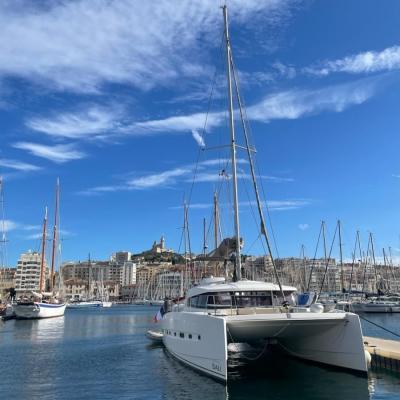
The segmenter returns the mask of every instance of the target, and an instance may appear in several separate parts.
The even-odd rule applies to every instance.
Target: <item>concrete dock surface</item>
[[[395,340],[391,340],[364,336],[364,342],[365,350],[369,352],[372,359],[371,363],[372,367],[378,367],[400,372],[400,341]]]

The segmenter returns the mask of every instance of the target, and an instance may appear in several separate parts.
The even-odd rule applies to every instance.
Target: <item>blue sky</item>
[[[46,204],[53,211],[55,179],[61,177],[61,222],[64,260],[85,259],[89,251],[95,259],[107,259],[115,250],[143,251],[164,233],[169,248],[180,249],[183,198],[188,199],[197,158],[200,151],[197,177],[190,201],[189,219],[193,251],[201,252],[202,218],[210,219],[213,191],[222,184],[221,201],[223,234],[232,234],[229,191],[230,179],[221,175],[227,150],[198,151],[201,139],[208,148],[228,142],[224,56],[221,52],[222,16],[218,1],[157,1],[157,7],[145,1],[47,1],[38,3],[19,0],[0,2],[0,171],[4,184],[8,263],[13,266],[21,252],[39,247],[40,226]],[[279,256],[297,255],[303,242],[310,256],[314,250],[321,220],[326,220],[331,238],[337,218],[342,219],[344,251],[349,258],[357,228],[366,246],[368,232],[374,232],[377,251],[392,245],[396,256],[399,245],[400,169],[399,161],[400,91],[400,5],[398,1],[338,0],[334,2],[261,0],[241,2],[228,1],[233,52],[255,146],[261,183],[269,205]],[[248,165],[243,152],[239,151],[241,221],[246,253],[262,254],[252,213]],[[203,133],[208,108],[207,130]]]

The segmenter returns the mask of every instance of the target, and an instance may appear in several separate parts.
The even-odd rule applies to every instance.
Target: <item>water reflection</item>
[[[102,310],[83,310],[67,311],[64,318],[34,321],[10,321],[0,326],[0,367],[2,374],[0,389],[0,399],[11,398],[19,399],[66,400],[86,398],[103,399],[142,399],[147,400],[162,399],[199,400],[254,399],[311,400],[350,399],[354,400],[375,399],[395,400],[399,398],[400,388],[400,378],[383,371],[372,371],[367,379],[309,364],[273,353],[269,353],[257,363],[235,358],[229,364],[229,381],[226,386],[191,369],[172,358],[162,346],[152,344],[145,336],[146,330],[154,326],[152,319],[155,310],[148,307],[126,306]]]

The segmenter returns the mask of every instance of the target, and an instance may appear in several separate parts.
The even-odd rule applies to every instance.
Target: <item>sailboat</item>
[[[46,266],[45,256],[47,235],[46,231],[48,218],[47,207],[45,209],[45,214],[43,222],[40,274],[39,287],[39,292],[32,292],[29,299],[26,297],[18,301],[14,308],[17,319],[37,319],[63,316],[65,311],[66,305],[58,299],[55,293],[55,267],[56,253],[59,231],[59,191],[60,187],[59,182],[57,178],[56,188],[55,211],[52,244],[51,267],[49,278],[49,292],[45,292]]]
[[[67,308],[70,309],[96,308],[102,307],[103,305],[101,300],[93,299],[93,292],[94,290],[93,283],[91,280],[91,269],[92,261],[91,263],[90,252],[89,254],[87,264],[88,268],[87,297],[84,299],[73,300],[67,303]]]
[[[240,113],[242,116],[241,103],[235,73],[228,29],[228,16],[227,7],[223,5],[225,45],[226,49],[231,159],[235,237],[231,238],[235,272],[232,280],[211,277],[204,279],[196,286],[189,289],[183,304],[176,304],[166,301],[161,325],[164,345],[170,354],[188,366],[219,380],[227,381],[228,377],[227,363],[228,357],[228,345],[235,345],[261,343],[265,346],[274,345],[291,355],[299,358],[349,370],[363,375],[367,375],[367,365],[359,316],[349,312],[335,312],[325,313],[321,304],[313,304],[309,307],[297,307],[294,302],[295,287],[282,286],[274,264],[276,283],[245,280],[241,276],[241,244],[238,203],[238,191],[236,165],[236,150],[232,87],[232,73],[235,81],[236,93]],[[251,152],[246,135],[245,124],[242,125],[246,140],[246,146],[261,223],[261,233],[270,254],[272,254],[264,220],[261,203],[258,194]]]

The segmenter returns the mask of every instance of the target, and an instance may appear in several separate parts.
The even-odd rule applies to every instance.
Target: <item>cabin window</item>
[[[198,335],[198,340],[201,340],[201,335]]]
[[[197,307],[198,301],[199,296],[195,296],[193,297],[192,297],[188,300],[190,300],[190,306],[193,307]]]
[[[214,305],[214,296],[212,295],[213,296],[208,296],[207,305]]]
[[[184,333],[180,332],[180,335],[179,333],[180,338],[184,338],[185,334],[184,336]]]
[[[188,334],[188,338],[191,339],[192,339],[192,334]]]
[[[208,297],[206,294],[201,294],[203,295],[198,296],[198,300],[197,305],[198,308],[206,308]]]
[[[176,332],[174,332],[174,336],[176,336]]]

